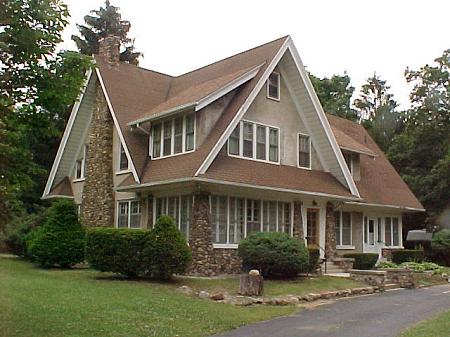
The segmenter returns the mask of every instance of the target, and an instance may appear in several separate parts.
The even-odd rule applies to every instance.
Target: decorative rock
[[[208,292],[203,290],[199,292],[198,297],[204,299],[208,299],[210,296]]]
[[[184,285],[185,286],[182,286],[178,288],[177,287],[177,291],[183,294],[188,295],[193,295],[194,292],[193,289],[188,286]]]
[[[249,275],[252,276],[259,276],[260,274],[260,272],[258,270],[254,269],[253,269],[249,271]]]
[[[225,299],[225,295],[223,293],[219,292],[215,292],[215,293],[210,294],[209,298],[212,300],[217,301],[223,300]]]

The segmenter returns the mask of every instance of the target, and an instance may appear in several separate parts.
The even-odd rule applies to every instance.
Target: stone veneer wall
[[[293,204],[294,209],[293,230],[293,237],[303,240],[304,238],[303,226],[302,215],[302,208],[301,210],[302,203],[299,201],[294,201],[294,206]]]
[[[97,83],[96,94],[96,101],[93,111],[88,144],[86,174],[85,182],[82,195],[82,215],[83,223],[87,226],[114,226],[114,217],[113,166],[112,162],[113,146],[113,122],[101,86]]]
[[[220,274],[239,274],[242,270],[242,259],[238,255],[237,249],[218,249],[214,249],[214,254],[216,266],[216,272]]]
[[[333,204],[329,201],[326,206],[326,212],[325,235],[325,252],[326,258],[331,259],[336,255],[336,235],[335,228],[336,224]]]

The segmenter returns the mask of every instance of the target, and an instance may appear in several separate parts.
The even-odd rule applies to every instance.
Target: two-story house
[[[186,236],[193,253],[192,274],[209,275],[238,272],[241,264],[236,249],[240,241],[251,233],[259,231],[274,231],[285,232],[320,248],[329,259],[347,252],[383,252],[402,248],[402,213],[423,211],[423,207],[387,160],[385,156],[361,125],[324,113],[292,40],[287,36],[176,77],[118,62],[119,44],[115,37],[107,37],[102,42],[95,69],[88,73],[84,91],[72,111],[42,198],[70,197],[77,205],[86,226],[114,226],[118,228],[151,228],[160,214],[172,215],[180,230]]]

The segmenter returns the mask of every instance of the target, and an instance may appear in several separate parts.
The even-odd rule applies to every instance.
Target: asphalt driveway
[[[402,289],[369,296],[342,299],[313,309],[302,310],[293,315],[250,325],[225,333],[214,336],[217,337],[396,337],[403,329],[446,309],[450,309],[450,285],[410,290]]]

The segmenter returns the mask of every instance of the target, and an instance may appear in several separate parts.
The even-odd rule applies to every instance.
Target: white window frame
[[[383,215],[385,216],[381,216],[382,220],[383,228],[382,232],[383,238],[383,243],[385,247],[390,248],[403,248],[402,225],[402,219],[401,215]],[[391,245],[386,245],[386,218],[390,218],[391,220],[390,225]],[[398,222],[398,245],[394,245],[394,236],[393,225],[394,227],[393,220],[395,218],[396,218]]]
[[[126,229],[124,228],[133,229],[142,229],[142,206],[139,199],[133,198],[131,199],[125,199],[117,200],[116,203],[116,211],[115,228],[119,228],[118,224],[119,218],[120,207],[120,203],[124,203],[127,202],[128,204],[128,212],[127,227],[120,227],[120,229]],[[130,227],[131,219],[131,203],[133,202],[138,202],[140,214],[141,217],[139,227],[135,228],[136,227]]]
[[[340,213],[339,214],[339,236],[340,234],[339,241],[339,246],[336,242],[336,249],[346,249],[350,250],[351,249],[355,249],[355,247],[353,244],[353,216],[351,212],[349,211],[344,211],[340,210],[336,212]],[[342,243],[343,223],[343,212],[351,214],[350,215],[350,244],[348,245],[343,245]]]
[[[125,173],[129,173],[131,172],[130,161],[126,153],[125,148],[122,144],[120,140],[119,139],[118,146],[118,157],[116,161],[116,175],[125,174]],[[121,161],[122,147],[124,150],[124,154],[127,158],[128,165],[127,169],[123,170],[122,171],[120,167]]]
[[[196,134],[197,136],[196,128],[197,118],[195,112],[183,114],[182,139],[182,152],[174,154],[175,134],[175,119],[181,116],[173,116],[167,119],[155,121],[153,124],[160,124],[161,128],[160,151],[160,156],[156,158],[153,157],[153,145],[154,131],[153,126],[150,133],[149,142],[149,155],[151,158],[151,160],[157,160],[186,154],[194,152],[196,148]],[[194,145],[192,150],[186,151],[186,122],[187,116],[191,115],[194,117]],[[164,123],[170,120],[171,126],[171,150],[169,155],[163,155],[164,141]]]
[[[312,169],[312,145],[311,136],[308,134],[300,132],[298,132],[297,135],[297,168],[305,169],[310,170]],[[299,159],[300,159],[299,152],[300,140],[300,136],[303,136],[308,137],[309,149],[309,165],[308,167],[300,166]]]
[[[277,85],[277,92],[278,90],[277,96],[279,97],[274,97],[270,96],[269,85],[269,83],[270,81],[268,77],[267,82],[266,88],[267,94],[267,98],[275,101],[279,102],[281,97],[281,76],[279,72],[275,71],[273,71],[269,76],[269,77],[273,74],[277,75],[278,82]]]
[[[83,156],[81,159],[81,177],[77,178],[77,163],[78,163],[80,159],[77,159],[75,162],[74,173],[75,179],[74,177],[73,182],[80,182],[85,181],[86,175],[85,169],[86,163],[86,158],[87,152],[86,154],[87,144],[84,144],[83,147]]]
[[[229,140],[227,140],[227,152],[228,156],[243,159],[255,161],[272,164],[280,165],[281,161],[281,143],[280,145],[281,137],[281,131],[279,127],[266,124],[258,122],[247,120],[241,120],[238,125],[239,129],[239,154],[237,155],[230,153]],[[252,124],[253,132],[253,139],[252,143],[253,149],[252,158],[246,157],[243,154],[243,144],[244,146],[243,131],[244,127],[243,126],[244,123]],[[265,136],[266,144],[265,142],[266,150],[266,160],[256,158],[257,142],[257,127],[259,126],[265,127]],[[277,161],[269,161],[270,149],[270,128],[277,130],[278,136],[278,156]]]

